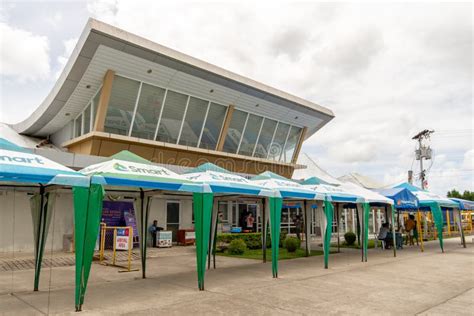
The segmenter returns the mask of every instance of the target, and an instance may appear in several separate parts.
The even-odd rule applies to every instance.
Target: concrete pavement
[[[206,277],[206,291],[198,292],[195,268],[195,258],[192,248],[185,248],[182,253],[161,256],[148,260],[147,279],[141,279],[141,272],[117,273],[118,269],[94,264],[92,270],[82,314],[143,314],[165,313],[174,315],[193,314],[249,314],[254,315],[279,314],[294,314],[415,315],[442,315],[446,314],[473,315],[474,289],[474,244],[469,236],[467,249],[461,248],[459,238],[446,239],[446,253],[442,254],[436,241],[427,243],[423,254],[416,248],[408,248],[398,252],[398,258],[393,258],[393,252],[376,249],[369,250],[369,263],[360,263],[360,252],[343,248],[343,253],[331,255],[329,270],[323,269],[323,256],[280,261],[279,279],[271,278],[271,263],[264,264],[255,260],[217,257],[218,269],[208,271]],[[40,314],[72,314],[74,306],[74,267],[60,267],[43,270],[39,292],[32,292],[33,270],[0,272],[0,313],[7,315]]]

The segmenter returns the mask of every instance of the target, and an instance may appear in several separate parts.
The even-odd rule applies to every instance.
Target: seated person
[[[393,239],[391,233],[390,235],[389,224],[387,223],[383,223],[380,229],[377,240],[381,240],[385,242],[386,249],[387,247],[388,249]]]

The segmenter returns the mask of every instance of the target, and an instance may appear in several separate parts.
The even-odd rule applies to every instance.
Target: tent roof
[[[109,160],[115,159],[124,161],[140,163],[147,164],[153,164],[148,160],[131,152],[127,150],[124,150],[111,156]]]
[[[474,210],[474,201],[464,200],[466,199],[455,198],[451,198],[449,199],[455,202],[459,205],[459,209],[462,210]]]
[[[314,185],[310,184],[303,184],[304,187],[322,194],[330,200],[334,202],[344,202],[357,203],[362,201],[362,197],[360,196],[344,190],[337,186],[330,185],[326,184],[318,184]]]
[[[73,186],[89,186],[89,179],[81,174],[47,158],[36,154],[29,150],[23,148],[7,140],[0,138],[0,181],[5,182],[35,183],[38,184],[53,184]]]
[[[208,162],[209,163],[204,163],[200,165],[199,166],[186,171],[185,173],[196,173],[201,172],[212,171],[221,173],[225,173],[234,174],[228,170],[218,166],[212,163]]]
[[[347,182],[342,184],[339,188],[346,191],[362,197],[365,201],[366,202],[373,203],[394,204],[393,200],[386,197],[376,192],[367,189],[350,182]]]
[[[411,184],[404,182],[393,187],[397,188],[405,188],[412,192],[417,198],[419,203],[419,207],[424,207],[429,206],[430,203],[436,203],[443,207],[451,208],[455,208],[459,207],[457,203],[447,198],[442,197],[438,195],[425,190],[423,190]]]
[[[284,177],[268,171],[267,171],[252,178],[250,181],[258,185],[266,188],[275,190],[279,192],[281,197],[284,198],[304,199],[309,200],[324,200],[324,195],[308,188],[292,180],[288,179]]]
[[[252,181],[257,180],[263,180],[274,179],[292,182],[297,183],[293,180],[291,180],[270,171],[266,171],[264,172],[259,174],[251,178]]]
[[[104,185],[156,189],[172,191],[202,192],[203,187],[162,166],[154,165],[149,161],[128,151],[122,151],[110,157],[110,159],[84,168],[80,172],[92,176],[92,182]]]
[[[244,195],[273,196],[277,195],[274,190],[260,186],[245,178],[239,175],[217,166],[211,163],[206,163],[191,170],[192,172],[185,173],[183,176],[185,179],[203,184],[208,185],[213,193],[241,194]]]
[[[405,188],[401,187],[400,188],[396,188],[380,189],[374,190],[378,193],[393,200],[395,208],[400,209],[418,209],[418,200],[414,194],[409,190]]]

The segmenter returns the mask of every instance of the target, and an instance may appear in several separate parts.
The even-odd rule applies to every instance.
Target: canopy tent
[[[394,205],[395,209],[400,210],[414,210],[418,209],[418,200],[414,194],[406,188],[399,187],[401,188],[378,189],[374,191],[394,201]]]
[[[83,303],[96,239],[98,234],[102,208],[103,192],[101,195],[94,192],[103,191],[104,186],[122,187],[136,189],[140,197],[136,202],[135,209],[139,236],[142,267],[142,277],[146,278],[146,242],[148,218],[151,196],[155,190],[188,192],[193,193],[195,216],[197,258],[198,265],[198,283],[200,287],[203,282],[203,274],[201,278],[203,255],[205,263],[206,252],[204,246],[209,238],[210,214],[209,203],[212,208],[212,194],[201,185],[188,180],[181,176],[161,166],[155,165],[143,158],[128,151],[121,151],[103,162],[95,164],[81,170],[83,174],[91,176],[91,190],[90,194],[95,196],[92,217],[87,219],[87,229],[80,229],[86,236],[86,241],[84,245],[84,270],[82,280],[80,275],[76,275],[76,307],[79,311]],[[81,223],[81,219],[76,218],[75,226]],[[80,231],[77,226],[75,231]]]
[[[418,211],[418,226],[420,226],[421,216],[419,211],[432,211],[433,217],[438,234],[441,251],[444,252],[443,235],[443,220],[441,207],[446,208],[453,209],[458,208],[458,204],[447,198],[441,197],[435,194],[425,190],[423,190],[409,183],[404,182],[393,187],[398,188],[406,188],[411,192],[417,197],[419,206]],[[421,236],[421,249],[423,252],[423,236]],[[465,240],[463,234],[462,235],[463,244],[465,247]],[[417,229],[421,232],[421,226]]]
[[[325,212],[327,220],[327,225],[332,224],[333,208],[332,203],[328,202],[325,195],[302,185],[294,181],[269,171],[267,171],[251,178],[251,181],[263,187],[269,188],[277,191],[281,197],[279,206],[271,216],[271,230],[275,232],[275,238],[272,237],[272,262],[277,262],[278,258],[278,248],[281,220],[281,204],[283,199],[295,199],[304,200],[304,222],[306,223],[306,227],[305,231],[308,231],[309,224],[308,215],[308,207],[307,200],[325,200]],[[329,251],[329,246],[323,248],[324,250],[325,262],[327,267]],[[309,241],[306,236],[306,254],[309,255]]]
[[[466,199],[454,198],[450,198],[450,200],[456,203],[457,203],[459,210],[468,211],[473,211],[474,209],[474,201],[464,200]]]
[[[280,197],[277,192],[271,189],[260,186],[253,183],[249,180],[239,175],[233,173],[212,163],[205,163],[188,171],[183,175],[186,179],[208,186],[214,194],[234,194],[256,196],[264,197],[263,201],[267,198],[272,199]],[[211,237],[208,248],[213,250],[214,268],[215,266],[215,244],[217,231],[218,219],[216,207],[213,207],[211,224],[212,222],[212,228]],[[263,257],[264,263],[266,260],[266,235],[267,231],[266,218],[266,211],[263,209],[262,215],[264,224],[262,238]],[[208,258],[208,269],[210,265],[210,255]],[[271,201],[269,206],[273,205]]]
[[[451,198],[449,199],[457,203],[459,208],[460,213],[459,215],[461,218],[460,222],[461,224],[461,230],[463,229],[462,224],[462,216],[461,212],[464,213],[467,218],[469,230],[472,234],[473,226],[472,217],[472,213],[474,210],[474,201],[464,200],[466,199],[455,198]],[[448,225],[450,225],[449,221],[449,214],[450,213],[446,212]],[[450,226],[448,226],[448,230],[450,234]]]
[[[391,199],[383,195],[360,186],[354,183],[350,182],[346,182],[340,185],[340,189],[342,189],[362,197],[362,229],[363,233],[362,244],[362,260],[367,262],[367,254],[369,235],[368,237],[369,215],[371,206],[390,206],[392,227],[392,239],[395,244],[396,237],[394,227],[395,220],[394,215],[394,201]],[[396,246],[392,247],[394,252],[394,256],[396,256]]]
[[[39,186],[39,192],[33,195],[30,201],[34,230],[35,268],[34,287],[34,291],[38,291],[42,260],[55,200],[55,194],[46,188],[53,185],[74,186],[74,195],[83,193],[88,191],[89,182],[89,178],[84,176],[77,172],[42,156],[36,154],[31,151],[18,146],[0,137],[0,182],[6,185],[35,186]],[[87,216],[88,210],[86,201],[82,200],[74,204],[74,211],[77,216]]]
[[[324,220],[326,223],[326,227],[323,227],[322,236],[324,236],[323,241],[323,249],[325,249],[325,254],[329,254],[330,243],[331,241],[332,229],[329,229],[328,223],[332,223],[334,212],[334,206],[331,202],[338,203],[357,203],[362,201],[362,197],[358,195],[354,194],[342,189],[338,186],[335,186],[327,184],[318,184],[314,185],[310,183],[313,182],[312,177],[302,182],[304,187],[317,192],[324,195],[327,202],[325,205],[326,210],[326,204],[332,206],[332,214],[325,211],[326,218]],[[339,206],[340,205],[336,204],[336,215],[337,223],[339,226]],[[325,257],[325,268],[329,267],[328,266],[328,257]],[[338,231],[338,253],[339,251],[339,245],[340,241],[339,230]],[[328,220],[332,220],[329,222]]]

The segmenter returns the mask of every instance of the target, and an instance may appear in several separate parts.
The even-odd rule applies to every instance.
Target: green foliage
[[[301,242],[298,238],[294,237],[288,237],[284,240],[283,245],[283,247],[286,248],[289,253],[295,252],[296,250],[300,248],[301,244]]]
[[[447,196],[451,198],[459,198],[467,200],[474,201],[474,191],[471,191],[465,190],[462,195],[458,190],[454,189],[450,191],[448,191]]]
[[[217,237],[217,242],[220,243],[225,243],[230,244],[233,240],[240,239],[244,241],[249,249],[261,249],[262,247],[262,234],[260,233],[240,233],[236,234],[228,233],[224,233],[222,234],[218,234]]]
[[[236,255],[242,255],[247,250],[247,246],[244,240],[240,239],[235,239],[230,242],[228,249],[229,254]]]
[[[347,245],[353,245],[355,243],[357,236],[352,232],[347,232],[344,234],[344,238]]]

